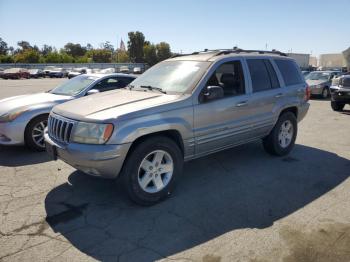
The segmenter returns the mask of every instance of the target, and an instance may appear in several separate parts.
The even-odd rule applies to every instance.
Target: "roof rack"
[[[215,50],[204,49],[203,51],[199,51],[187,54],[174,54],[171,58],[178,57],[192,55],[204,54],[207,53],[211,52],[214,53],[213,56],[225,55],[233,53],[239,54],[237,53],[249,53],[268,54],[273,54],[283,56],[288,56],[287,54],[274,49],[272,51],[262,50],[246,50],[235,47],[231,49],[213,49]]]
[[[235,53],[250,53],[267,54],[274,54],[282,56],[289,56],[285,53],[281,52],[274,49],[272,51],[262,50],[248,50],[237,48],[232,48],[234,49],[230,49],[222,50],[214,55],[215,56],[228,54]]]

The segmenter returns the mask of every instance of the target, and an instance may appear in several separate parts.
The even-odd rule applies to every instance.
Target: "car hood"
[[[59,105],[54,107],[53,112],[68,118],[79,120],[99,120],[101,121],[109,119],[114,119],[119,116],[137,111],[143,109],[153,107],[179,99],[180,95],[171,95],[158,93],[150,91],[139,91],[123,89],[116,90],[85,97]]]
[[[36,105],[47,104],[53,104],[53,105],[67,101],[72,99],[74,97],[67,96],[57,95],[49,93],[36,93],[38,94],[33,94],[16,96],[7,98],[0,100],[0,115],[2,115],[18,108],[24,108]]]
[[[307,84],[310,86],[311,86],[327,83],[328,81],[326,80],[306,80]]]

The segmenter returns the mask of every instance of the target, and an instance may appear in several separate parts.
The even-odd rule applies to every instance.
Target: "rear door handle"
[[[279,93],[275,95],[275,98],[278,98],[283,96],[283,93]]]
[[[247,101],[241,101],[242,102],[238,102],[236,105],[236,107],[241,107],[247,105]]]

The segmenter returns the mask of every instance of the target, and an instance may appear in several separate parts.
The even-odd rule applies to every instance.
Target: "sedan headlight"
[[[73,142],[89,144],[103,144],[107,142],[111,136],[113,132],[114,127],[113,124],[100,124],[83,122],[79,122],[74,129],[74,132],[72,136],[72,140]]]
[[[22,114],[28,110],[26,109],[18,109],[11,111],[0,116],[0,123],[12,122],[13,121],[17,118]]]

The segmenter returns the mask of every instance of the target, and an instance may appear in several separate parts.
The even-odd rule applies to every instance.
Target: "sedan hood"
[[[307,83],[310,87],[313,86],[326,83],[329,81],[321,80],[306,80]]]
[[[121,115],[152,107],[173,101],[179,98],[179,95],[169,95],[148,91],[139,91],[123,89],[120,89],[85,97],[59,105],[53,108],[53,112],[68,118],[79,120],[90,119],[99,120],[103,121],[104,120],[116,118]]]
[[[0,100],[0,115],[2,115],[18,108],[28,107],[36,105],[45,104],[47,103],[52,104],[62,103],[63,102],[72,99],[72,97],[68,96],[57,95],[49,93],[37,93],[39,94],[35,94],[16,96],[7,98]]]

